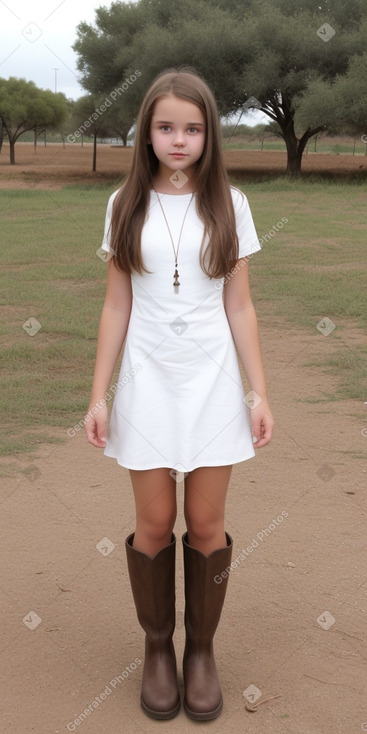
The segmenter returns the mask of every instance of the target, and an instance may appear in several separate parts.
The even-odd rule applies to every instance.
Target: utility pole
[[[57,68],[53,68],[53,69],[55,73],[55,95],[57,92],[57,73],[59,69]]]

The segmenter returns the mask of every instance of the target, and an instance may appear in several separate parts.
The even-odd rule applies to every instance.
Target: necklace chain
[[[174,284],[175,293],[178,293],[178,288],[180,284],[179,280],[178,263],[178,254],[182,235],[183,229],[188,212],[189,209],[194,196],[194,192],[192,194],[183,219],[178,240],[177,249],[176,249],[169,224],[160,199],[158,192],[154,189],[158,199],[166,224],[170,237],[174,254],[175,260],[175,271],[173,276],[174,280],[173,286]]]

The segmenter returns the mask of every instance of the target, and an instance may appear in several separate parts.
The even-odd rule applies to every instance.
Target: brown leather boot
[[[215,550],[208,557],[188,544],[188,534],[184,533],[183,539],[185,583],[185,617],[186,639],[183,663],[183,671],[185,686],[184,708],[190,718],[196,720],[213,720],[222,712],[223,703],[213,650],[213,638],[219,622],[226,592],[228,575],[224,578],[220,575],[231,562],[232,539],[226,532],[227,547]]]
[[[128,568],[133,596],[139,621],[146,634],[145,643],[145,657],[142,680],[141,703],[144,712],[152,718],[161,720],[173,718],[180,710],[180,698],[177,679],[176,658],[172,640],[175,624],[175,557],[176,539],[172,533],[171,544],[161,549],[153,558],[131,546],[135,534],[131,534],[125,541]]]

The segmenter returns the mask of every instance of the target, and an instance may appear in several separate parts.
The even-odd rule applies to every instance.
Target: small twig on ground
[[[245,709],[248,711],[252,712],[256,712],[259,706],[264,703],[276,698],[281,697],[281,694],[277,694],[279,695],[271,696],[253,705],[252,705],[248,703],[245,705]]]

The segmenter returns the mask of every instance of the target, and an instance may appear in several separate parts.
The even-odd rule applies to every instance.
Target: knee
[[[140,530],[142,530],[146,538],[153,542],[158,543],[165,540],[172,533],[176,518],[176,509],[172,509],[168,512],[164,513],[162,512],[158,514],[146,512],[139,516],[136,523]]]
[[[185,512],[185,517],[186,525],[189,537],[201,543],[210,543],[218,534],[224,530],[224,522],[223,518],[210,512],[200,514],[196,513]]]

